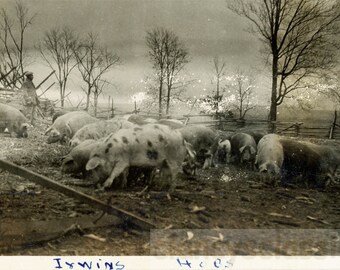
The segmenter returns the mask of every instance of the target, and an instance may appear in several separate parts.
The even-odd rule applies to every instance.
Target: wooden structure
[[[250,120],[246,119],[241,121],[237,119],[219,120],[214,120],[212,115],[207,114],[185,115],[169,116],[171,115],[163,115],[163,118],[172,118],[181,120],[188,125],[196,125],[200,124],[212,127],[221,130],[231,132],[246,130],[256,130],[271,133],[274,128],[278,134],[293,137],[307,137],[336,139],[340,139],[340,126],[337,122],[337,113],[335,110],[333,119],[325,120],[315,119],[315,121],[310,120],[304,121],[279,121],[273,122],[266,120],[256,120],[254,119]],[[152,118],[158,119],[158,114],[139,112],[139,115],[147,118],[151,117]]]

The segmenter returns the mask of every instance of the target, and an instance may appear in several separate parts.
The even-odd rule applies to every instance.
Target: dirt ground
[[[60,182],[105,202],[109,201],[114,206],[137,215],[154,224],[158,230],[142,231],[118,225],[84,229],[77,223],[70,229],[70,225],[58,225],[61,233],[56,237],[47,241],[35,242],[24,242],[19,245],[6,245],[0,237],[0,254],[5,255],[171,255],[177,254],[206,255],[222,254],[231,255],[340,255],[340,206],[340,185],[333,183],[324,190],[309,189],[301,186],[274,186],[265,182],[258,173],[232,165],[218,167],[199,171],[197,179],[188,180],[183,175],[179,175],[179,183],[174,193],[150,192],[140,193],[145,186],[139,182],[125,190],[98,193],[93,186],[80,186],[81,180],[60,173],[61,157],[68,152],[68,147],[58,144],[46,144],[44,133],[48,123],[41,123],[30,130],[28,139],[11,138],[5,134],[0,135],[0,156],[11,162]],[[101,211],[61,194],[28,181],[5,171],[0,171],[0,218],[2,224],[9,224],[25,226],[31,224],[51,224],[61,220],[71,221],[81,218],[87,219],[91,222],[100,217]],[[331,145],[340,150],[340,142],[329,140],[314,140],[310,141]],[[3,231],[0,223],[0,236],[9,235],[10,231]],[[49,227],[41,228],[49,233]],[[78,184],[69,182],[74,179]]]

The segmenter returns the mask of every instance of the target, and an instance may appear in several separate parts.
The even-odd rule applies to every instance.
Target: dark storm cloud
[[[251,50],[250,43],[255,42],[256,38],[243,31],[246,27],[246,21],[233,14],[227,7],[227,2],[223,0],[115,0],[108,1],[101,0],[24,0],[31,12],[38,12],[30,32],[28,41],[31,46],[41,39],[44,32],[54,27],[65,25],[69,25],[78,33],[83,34],[89,32],[97,33],[101,41],[108,47],[115,47],[124,54],[134,53],[141,53],[135,48],[144,47],[146,31],[150,30],[155,27],[165,27],[175,32],[191,50],[194,55],[233,54],[246,53]],[[2,6],[8,7],[13,6],[13,1],[1,1]]]
[[[96,33],[103,45],[116,52],[121,57],[123,64],[111,76],[120,94],[132,93],[140,88],[139,83],[150,70],[150,65],[147,58],[147,49],[145,43],[146,32],[156,27],[164,27],[173,31],[183,42],[188,49],[191,60],[186,70],[197,79],[210,80],[212,69],[211,59],[215,56],[221,56],[226,60],[230,71],[236,68],[250,68],[259,64],[259,48],[257,38],[244,31],[247,27],[247,21],[232,13],[227,7],[227,1],[223,0],[85,0],[24,0],[31,13],[37,13],[33,24],[27,32],[26,45],[34,50],[34,45],[37,44],[47,30],[65,25],[70,26],[81,36],[89,32]],[[1,5],[7,9],[13,7],[14,1],[0,0]],[[78,86],[81,81],[74,78],[74,85]],[[48,73],[45,70],[42,74]]]

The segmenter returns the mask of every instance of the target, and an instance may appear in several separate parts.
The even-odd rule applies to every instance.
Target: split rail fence
[[[196,125],[200,124],[216,128],[216,129],[224,131],[231,132],[246,130],[255,130],[264,131],[270,133],[274,131],[285,136],[295,137],[299,136],[304,137],[308,137],[330,139],[340,139],[340,126],[337,122],[337,114],[335,111],[333,121],[321,121],[317,119],[314,121],[309,120],[304,122],[298,121],[295,122],[291,121],[279,121],[273,122],[266,120],[247,120],[241,121],[237,119],[218,120],[214,119],[212,115],[205,114],[175,115],[162,115],[162,118],[173,118],[181,120],[188,125]],[[159,114],[139,111],[137,114],[142,117],[159,119]],[[111,117],[114,115],[119,115],[123,116],[124,114],[113,113],[106,109],[105,116],[99,118]],[[133,113],[137,112],[130,112]]]

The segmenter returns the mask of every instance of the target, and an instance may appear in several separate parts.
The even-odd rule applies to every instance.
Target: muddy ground
[[[141,192],[144,188],[144,182],[137,182],[126,190],[114,190],[98,193],[93,186],[81,186],[82,179],[60,174],[61,157],[68,152],[68,148],[62,145],[45,143],[47,137],[43,134],[48,122],[39,124],[31,130],[28,139],[11,138],[5,134],[0,135],[0,156],[11,162],[60,182],[105,202],[109,201],[114,206],[132,213],[154,224],[158,230],[140,231],[120,224],[85,229],[77,221],[84,218],[90,223],[100,217],[102,212],[93,207],[4,171],[0,172],[0,221],[8,227],[0,227],[0,251],[2,255],[168,255],[182,254],[203,255],[212,255],[216,254],[231,255],[339,255],[340,251],[339,245],[340,209],[340,189],[338,183],[333,183],[324,190],[309,189],[302,186],[274,186],[265,182],[259,175],[248,168],[242,168],[232,165],[199,171],[197,179],[189,180],[180,174],[178,187],[173,194],[158,192]],[[58,224],[58,234],[45,241],[27,240],[20,231],[21,226],[33,226],[35,224],[49,236],[51,224]],[[332,140],[310,140],[340,149],[340,142]]]

